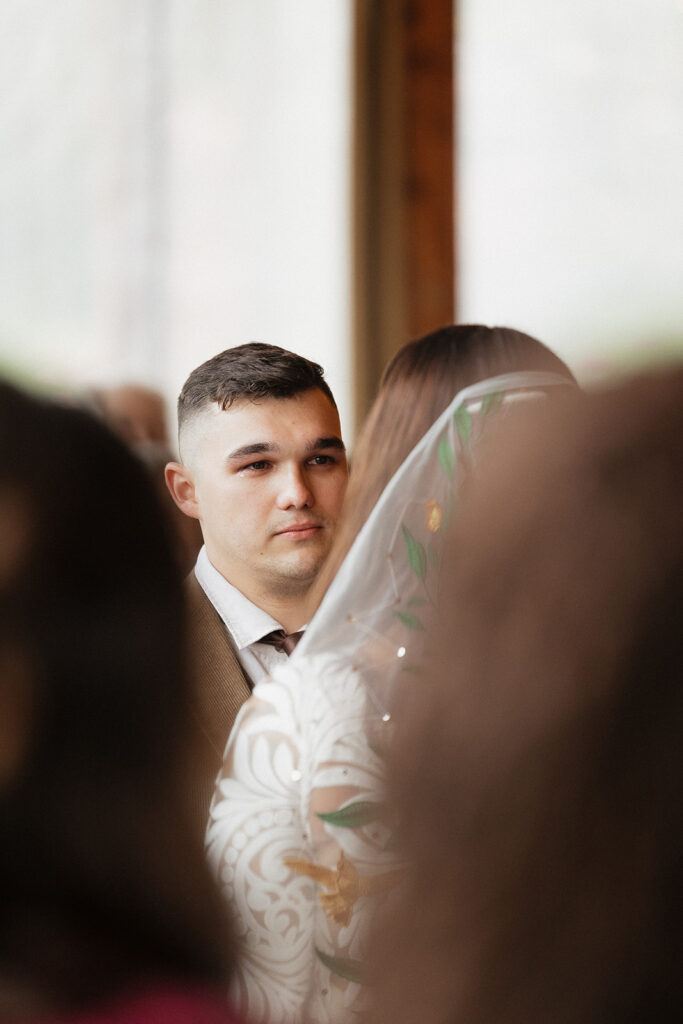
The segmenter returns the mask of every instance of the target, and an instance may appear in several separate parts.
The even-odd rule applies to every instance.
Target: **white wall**
[[[350,6],[346,0],[298,0],[290,5],[277,0],[59,0],[3,0],[0,19],[0,360],[46,381],[66,385],[133,378],[157,385],[173,400],[191,368],[224,348],[250,340],[267,340],[323,362],[345,421],[350,422],[349,338],[350,328],[349,213]]]
[[[513,325],[545,340],[584,375],[649,358],[655,346],[670,344],[683,352],[683,0],[577,0],[555,3],[544,0],[461,0],[459,48],[460,74],[460,320]]]

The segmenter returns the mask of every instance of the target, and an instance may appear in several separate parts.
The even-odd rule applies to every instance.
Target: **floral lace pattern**
[[[363,929],[367,902],[395,882],[395,856],[387,847],[391,831],[382,818],[382,763],[379,753],[369,745],[367,730],[373,719],[357,670],[334,657],[323,655],[283,667],[272,680],[259,684],[236,722],[214,799],[207,836],[208,853],[225,894],[234,909],[244,949],[233,994],[237,1004],[252,1020],[310,1021],[343,1021],[361,997]]]

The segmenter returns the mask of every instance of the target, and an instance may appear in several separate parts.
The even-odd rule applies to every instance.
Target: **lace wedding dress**
[[[373,905],[400,883],[401,868],[383,801],[383,754],[390,739],[392,706],[399,676],[419,684],[419,669],[433,609],[437,606],[440,548],[457,505],[458,489],[483,449],[480,444],[491,424],[518,399],[541,395],[556,385],[568,386],[566,379],[545,373],[525,373],[493,378],[460,392],[397,471],[357,538],[311,624],[288,664],[257,686],[235,723],[214,797],[207,834],[207,851],[237,922],[243,947],[233,994],[237,1006],[253,1021],[335,1023],[349,1020],[362,1005],[364,950]]]

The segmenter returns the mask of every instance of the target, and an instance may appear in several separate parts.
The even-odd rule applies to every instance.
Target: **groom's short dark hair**
[[[315,387],[323,392],[336,409],[336,403],[319,364],[280,347],[264,343],[252,342],[228,349],[211,358],[192,371],[182,388],[178,401],[178,429],[191,416],[207,405],[216,404],[223,410],[227,410],[236,401],[241,399],[286,398]]]

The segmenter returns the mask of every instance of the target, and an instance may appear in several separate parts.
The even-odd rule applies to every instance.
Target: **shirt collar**
[[[201,547],[194,570],[197,580],[223,621],[237,649],[241,651],[258,641],[270,631],[283,628],[272,616],[254,604],[225,578],[211,563],[206,552],[205,546]]]

